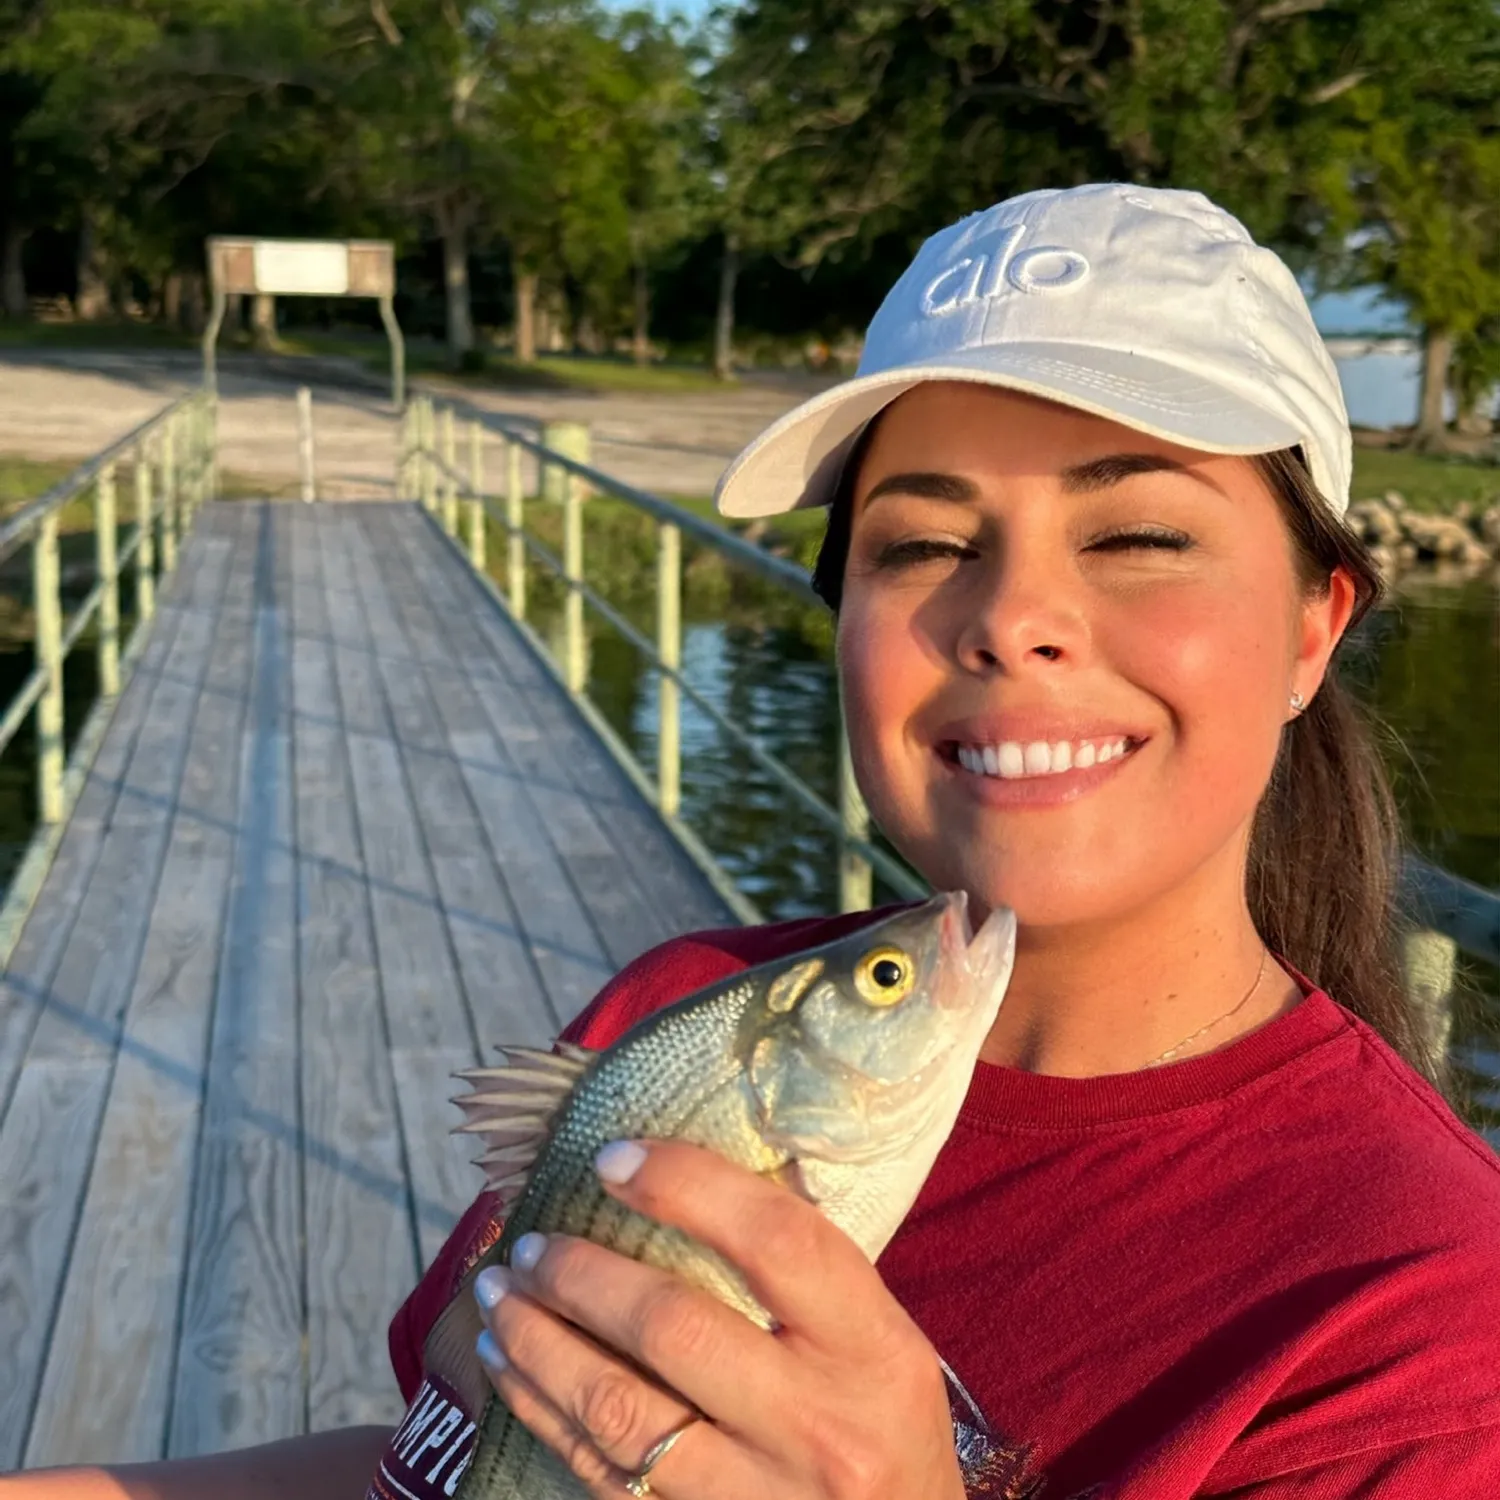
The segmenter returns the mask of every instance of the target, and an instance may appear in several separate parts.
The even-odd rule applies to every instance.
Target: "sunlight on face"
[[[909,391],[883,413],[858,475],[838,634],[841,681],[856,772],[875,816],[892,841],[939,888],[965,888],[981,905],[1008,904],[1032,927],[1117,920],[1197,877],[1241,889],[1250,821],[1272,768],[1293,687],[1311,698],[1343,621],[1329,594],[1303,599],[1278,503],[1247,459],[1206,455],[1081,412],[996,388],[936,382]]]

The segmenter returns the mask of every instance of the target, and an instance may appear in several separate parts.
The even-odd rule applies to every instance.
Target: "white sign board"
[[[256,240],[253,246],[255,283],[260,292],[275,295],[345,295],[349,290],[349,252],[346,242]]]

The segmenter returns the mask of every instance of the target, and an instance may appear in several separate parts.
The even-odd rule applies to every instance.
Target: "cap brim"
[[[1306,437],[1296,426],[1234,392],[1150,356],[1090,346],[1048,342],[992,346],[946,357],[941,363],[901,367],[856,378],[824,392],[785,414],[738,455],[722,476],[715,490],[716,505],[727,516],[750,518],[829,503],[850,449],[864,425],[906,390],[927,381],[967,381],[1021,391],[1099,415],[1132,428],[1205,452],[1246,455],[1269,452],[1303,443]]]

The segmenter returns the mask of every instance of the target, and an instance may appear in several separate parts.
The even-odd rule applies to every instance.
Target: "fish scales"
[[[477,1117],[465,1127],[504,1145],[506,1182],[513,1184],[518,1121],[534,1127],[541,1143],[495,1245],[474,1265],[428,1339],[424,1361],[482,1411],[474,1453],[458,1487],[457,1500],[585,1500],[583,1484],[512,1415],[490,1387],[472,1347],[481,1325],[471,1286],[485,1266],[507,1264],[515,1242],[528,1231],[578,1236],[684,1278],[766,1328],[772,1323],[732,1266],[679,1231],[637,1215],[603,1191],[593,1166],[599,1148],[617,1139],[662,1138],[701,1144],[758,1173],[777,1173],[816,1204],[874,1259],[908,1210],[954,1120],[1009,976],[1015,928],[1009,912],[993,913],[971,941],[962,895],[945,895],[877,922],[845,939],[748,970],[650,1015],[600,1055],[562,1048],[562,1056],[514,1065],[513,1108],[504,1104],[508,1070],[482,1070],[474,1096],[457,1101]],[[538,1091],[556,1100],[552,1113],[537,1112]]]

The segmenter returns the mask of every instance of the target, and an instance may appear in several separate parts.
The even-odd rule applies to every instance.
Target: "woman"
[[[793,411],[740,457],[721,483],[720,505],[735,516],[831,503],[817,585],[837,613],[841,688],[859,782],[883,831],[933,884],[1018,912],[1016,971],[958,1125],[905,1226],[875,1269],[807,1204],[692,1147],[620,1142],[600,1155],[599,1174],[626,1203],[699,1236],[738,1265],[782,1326],[771,1336],[651,1270],[582,1242],[531,1237],[476,1286],[489,1324],[480,1345],[501,1395],[604,1496],[652,1492],[669,1499],[1017,1496],[1317,1500],[1500,1495],[1500,1165],[1420,1075],[1430,1066],[1389,955],[1391,819],[1375,756],[1328,669],[1341,638],[1378,591],[1368,560],[1338,520],[1348,502],[1349,434],[1336,379],[1292,277],[1232,219],[1197,195],[1100,185],[1014,199],[930,239],[872,322],[860,378]],[[481,1198],[394,1322],[390,1347],[412,1411],[382,1451],[371,1495],[454,1494],[475,1416],[420,1370],[425,1332],[497,1226]],[[819,943],[868,918],[857,916],[695,936],[650,952],[614,980],[569,1033],[603,1046],[644,1013],[749,963]],[[288,1494],[351,1494],[352,1457],[310,1488],[311,1438],[264,1451]],[[262,1494],[232,1457],[217,1461],[214,1494]],[[160,1465],[130,1493],[190,1494]]]

